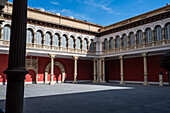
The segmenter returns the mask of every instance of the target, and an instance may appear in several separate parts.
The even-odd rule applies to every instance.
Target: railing
[[[150,42],[152,43],[148,43],[133,45],[125,47],[116,48],[107,50],[103,50],[102,53],[105,54],[110,53],[114,53],[122,51],[131,50],[143,48],[150,47],[158,46],[161,45],[170,44],[170,39],[167,40],[157,41]]]
[[[70,52],[79,53],[90,54],[94,54],[97,52],[90,50],[79,49],[71,48],[60,47],[54,46],[49,46],[40,44],[36,44],[28,43],[26,45],[27,48],[37,48],[47,50],[52,50],[61,51]],[[9,46],[10,42],[11,41],[1,40],[0,43],[0,45],[5,45]]]

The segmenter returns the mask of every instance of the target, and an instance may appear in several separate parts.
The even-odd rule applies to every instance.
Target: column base
[[[120,81],[119,84],[125,84],[124,81]]]
[[[78,82],[77,81],[73,81],[73,84],[77,84]]]
[[[51,85],[54,85],[54,82],[52,81],[51,80],[49,84]]]
[[[96,79],[95,81],[91,82],[93,83],[97,83]]]
[[[143,85],[149,85],[149,83],[148,82],[144,82]]]

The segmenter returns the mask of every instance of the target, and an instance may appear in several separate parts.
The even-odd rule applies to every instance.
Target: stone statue
[[[160,66],[165,69],[168,70],[169,74],[169,78],[168,76],[169,80],[169,86],[170,84],[170,49],[165,55],[160,58]]]

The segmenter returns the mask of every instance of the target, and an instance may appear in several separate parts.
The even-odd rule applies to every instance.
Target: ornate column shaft
[[[102,58],[102,63],[103,61],[102,65],[103,63],[102,68],[103,70],[102,73],[103,71],[102,75],[102,79],[103,81],[101,82],[106,83],[105,78],[105,58]]]
[[[162,28],[162,39],[163,37],[162,41],[163,40],[162,44],[165,45],[165,28]]]
[[[77,82],[77,64],[78,56],[73,56],[74,60],[74,79],[73,83],[76,84]]]
[[[156,45],[155,44],[155,30],[152,30],[152,46]]]
[[[123,60],[124,56],[122,54],[120,57],[119,55],[120,61],[120,73],[121,79],[120,84],[124,84],[124,73],[123,64]]]
[[[24,94],[24,83],[25,75],[29,73],[28,72],[25,68],[26,44],[26,33],[27,15],[27,0],[13,0],[13,4],[12,21],[12,25],[10,45],[9,55],[8,66],[7,70],[4,71],[4,72],[7,76],[7,85],[6,104],[5,113],[23,113]]]
[[[33,32],[33,46],[35,49],[36,45],[36,34],[37,33]]]
[[[102,71],[102,60],[103,59],[99,58],[99,76],[100,80],[99,78],[101,84],[103,82]]]
[[[144,85],[148,85],[148,79],[147,66],[147,53],[142,53],[144,64]]]
[[[49,54],[51,58],[51,67],[50,80],[50,85],[53,85],[54,84],[53,80],[54,70],[54,59],[56,55],[52,54]]]
[[[146,47],[146,43],[145,32],[143,32],[143,48]]]
[[[3,27],[0,27],[0,44],[3,44]]]
[[[52,37],[51,42],[51,49],[54,49],[54,35],[52,35],[51,39]]]
[[[135,36],[135,42],[134,45],[136,49],[137,47],[137,34],[133,35]]]
[[[97,82],[96,71],[96,59],[94,59],[93,62],[93,76],[94,78],[93,83],[96,83]]]
[[[43,44],[42,45],[44,49],[45,47],[45,34],[42,35],[43,39]]]

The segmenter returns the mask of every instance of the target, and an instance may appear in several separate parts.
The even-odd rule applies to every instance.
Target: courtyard
[[[122,85],[108,83],[104,84],[69,84],[67,83],[65,84],[45,85],[41,84],[37,85],[33,84],[34,85],[25,85],[25,94],[24,109],[24,113],[169,113],[170,111],[170,87],[166,86],[162,87],[150,85],[149,86],[137,85],[128,84]],[[4,111],[5,105],[5,99],[6,85],[2,85],[0,88],[0,106]]]

